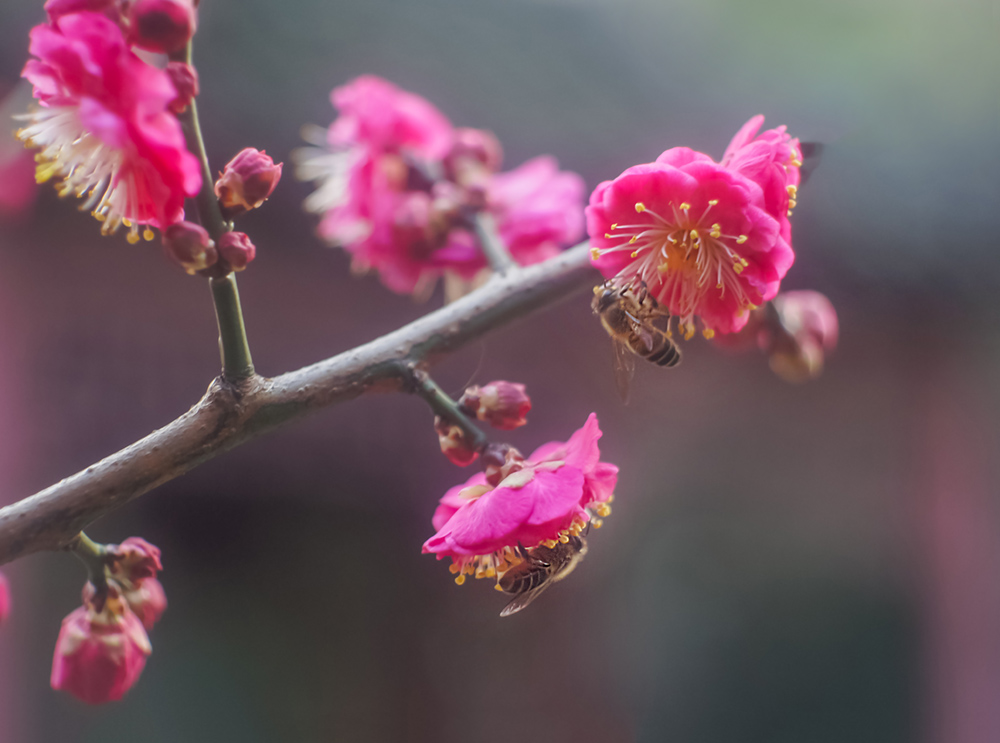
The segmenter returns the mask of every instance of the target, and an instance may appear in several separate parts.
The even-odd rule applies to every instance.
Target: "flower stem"
[[[474,227],[480,246],[490,265],[496,273],[501,274],[516,266],[506,246],[499,235],[493,215],[485,210],[477,212],[474,217]]]
[[[219,332],[220,353],[223,365],[222,374],[225,379],[231,382],[243,380],[253,376],[255,372],[247,339],[236,280],[233,273],[221,278],[211,278],[209,281],[213,297]]]
[[[235,276],[231,273],[223,277],[212,277],[209,281],[214,303],[219,332],[219,342],[224,378],[233,383],[253,376],[254,370],[243,318]],[[202,185],[195,199],[198,220],[212,239],[216,241],[231,228],[222,215],[214,190],[213,179],[200,127],[196,101],[192,100],[187,109],[179,117],[182,122],[188,148],[198,159],[201,165]],[[191,65],[193,42],[189,42],[184,53],[184,61]]]
[[[107,588],[107,581],[105,571],[105,566],[107,562],[107,551],[104,546],[91,540],[82,530],[67,547],[83,562],[87,569],[90,582],[93,584],[98,593],[103,593]]]
[[[440,417],[449,421],[461,429],[471,448],[478,452],[482,452],[489,443],[489,439],[460,408],[457,402],[444,392],[425,371],[420,370],[409,367],[409,374],[412,385],[412,391],[424,399],[435,414]]]

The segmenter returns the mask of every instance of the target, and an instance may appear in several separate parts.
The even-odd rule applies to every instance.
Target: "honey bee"
[[[593,310],[612,339],[614,348],[614,364],[616,384],[623,401],[627,402],[630,383],[635,371],[635,358],[639,357],[661,366],[672,367],[681,362],[681,351],[670,336],[669,331],[657,326],[658,321],[669,320],[671,314],[648,291],[644,283],[626,283],[612,278],[594,289]]]
[[[523,610],[552,584],[561,580],[571,573],[587,552],[587,544],[583,537],[570,536],[567,543],[558,542],[551,548],[542,545],[528,549],[519,546],[518,550],[522,558],[521,562],[504,572],[499,580],[498,587],[505,592],[515,596],[500,613],[501,618]]]

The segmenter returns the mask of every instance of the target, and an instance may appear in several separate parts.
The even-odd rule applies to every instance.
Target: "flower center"
[[[747,241],[747,234],[732,235],[723,233],[721,225],[712,219],[712,211],[720,202],[714,198],[700,215],[693,214],[691,204],[668,202],[669,213],[661,214],[650,209],[642,202],[636,202],[635,211],[645,217],[635,224],[613,224],[604,237],[623,241],[608,248],[594,248],[592,252],[595,259],[607,253],[628,251],[634,260],[620,274],[646,283],[678,319],[680,328],[688,339],[695,333],[694,316],[709,290],[718,290],[720,299],[730,293],[742,312],[756,307],[749,297],[740,275],[749,264],[736,249]],[[705,328],[705,337],[713,337],[713,330]]]

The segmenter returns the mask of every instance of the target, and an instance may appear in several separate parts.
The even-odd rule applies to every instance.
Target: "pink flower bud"
[[[215,184],[215,189],[224,217],[229,220],[259,206],[271,195],[280,179],[283,163],[275,164],[266,152],[251,148],[245,148],[232,159],[226,166],[223,173]]]
[[[191,0],[135,0],[131,5],[128,12],[129,28],[129,42],[133,45],[148,51],[167,54],[183,49],[195,32],[197,21],[195,5]]]
[[[215,264],[218,259],[218,253],[206,230],[198,224],[182,221],[170,225],[163,233],[163,246],[168,256],[184,268],[187,273],[192,275],[198,271],[203,270]]]
[[[158,572],[162,570],[161,553],[160,549],[140,537],[130,537],[118,545],[108,545],[106,549],[108,553],[116,557],[111,575],[135,582],[147,578],[155,578]]]
[[[532,406],[523,384],[500,381],[494,381],[482,387],[474,386],[467,388],[459,403],[470,414],[500,430],[512,430],[527,423],[526,416]]]
[[[191,102],[200,93],[199,79],[196,69],[187,63],[173,60],[166,65],[166,72],[177,92],[177,96],[168,106],[173,113],[179,115],[187,109]]]
[[[483,190],[490,176],[499,169],[502,159],[502,148],[496,137],[489,131],[470,128],[460,128],[455,130],[452,148],[444,160],[444,164],[448,177],[463,186]]]
[[[0,573],[0,625],[4,624],[10,613],[10,602],[9,585],[7,580],[3,573]]]
[[[123,597],[132,611],[139,619],[147,630],[153,627],[167,607],[167,600],[162,586],[156,578],[157,573],[162,570],[161,553],[158,547],[139,537],[130,537],[118,545],[107,545],[107,553],[115,558],[110,564],[109,577],[121,588]],[[84,594],[85,604],[89,600],[88,589],[93,593],[89,582]]]
[[[151,630],[167,608],[167,599],[161,583],[155,578],[146,578],[133,585],[131,589],[123,590],[123,597],[132,611],[147,630]]]
[[[218,239],[218,251],[221,264],[233,271],[242,271],[255,258],[256,248],[245,233],[232,231],[224,234]]]
[[[788,382],[803,382],[818,376],[822,371],[826,353],[836,348],[839,327],[836,312],[831,302],[822,294],[812,291],[794,291],[780,294],[772,301],[781,326],[770,333],[761,333],[762,348],[769,353],[771,369]]]
[[[120,699],[137,681],[152,650],[143,625],[122,599],[116,588],[109,586],[109,593],[102,610],[98,611],[88,603],[71,612],[63,621],[56,645],[50,682],[53,689],[66,691],[86,703],[97,704]]]
[[[467,466],[477,459],[479,455],[466,438],[462,429],[439,417],[435,417],[434,426],[438,434],[441,451],[451,462],[459,466]]]

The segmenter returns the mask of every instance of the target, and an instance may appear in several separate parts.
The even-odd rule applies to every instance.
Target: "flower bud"
[[[500,430],[512,430],[527,423],[526,416],[532,406],[524,385],[505,381],[493,381],[482,387],[474,386],[467,388],[459,402],[460,406],[470,414]]]
[[[459,466],[467,466],[477,459],[479,455],[467,439],[462,428],[439,417],[435,417],[434,426],[439,438],[440,447],[443,454],[453,463]]]
[[[266,152],[251,148],[245,148],[227,164],[222,174],[215,184],[215,189],[224,217],[229,220],[259,206],[271,195],[280,179],[283,163],[275,164]]]
[[[96,12],[105,14],[117,22],[119,18],[118,0],[47,0],[44,8],[52,22],[65,15],[82,12]]]
[[[826,353],[836,348],[839,327],[836,312],[831,302],[822,294],[812,291],[795,291],[779,294],[773,301],[775,315],[780,326],[760,335],[762,346],[769,355],[771,369],[788,382],[803,382],[818,376],[822,371]]]
[[[70,613],[63,621],[56,645],[50,681],[53,689],[66,691],[86,703],[97,704],[120,699],[137,681],[152,650],[145,629],[115,588],[109,584],[108,596],[100,612],[89,602]]]
[[[468,191],[467,198],[473,208],[485,208],[489,179],[499,167],[502,160],[502,150],[499,142],[491,132],[467,128],[462,128],[455,131],[455,140],[451,150],[444,161],[445,171],[448,177]]]
[[[107,545],[107,552],[114,558],[110,564],[109,578],[120,586],[125,601],[147,630],[151,629],[166,609],[167,601],[162,585],[156,578],[157,573],[162,570],[159,548],[139,537],[130,537],[118,545]],[[88,598],[86,592],[84,596],[86,602]]]
[[[170,61],[166,67],[166,71],[177,92],[177,96],[169,105],[170,110],[175,114],[179,115],[187,109],[191,102],[200,93],[199,78],[196,70],[192,65],[179,61]]]
[[[129,42],[133,45],[151,52],[168,54],[183,49],[195,32],[197,21],[195,5],[191,0],[135,0],[128,9],[129,33]]]
[[[171,225],[164,231],[162,240],[165,251],[169,257],[183,267],[188,274],[193,274],[215,264],[218,259],[218,253],[206,230],[198,224],[182,221]]]
[[[254,259],[256,250],[246,233],[232,231],[224,234],[218,240],[219,262],[233,271],[242,271]]]
[[[2,572],[0,572],[0,626],[4,623],[8,617],[10,612],[10,598],[8,581]]]

